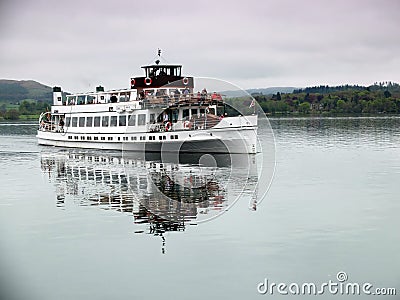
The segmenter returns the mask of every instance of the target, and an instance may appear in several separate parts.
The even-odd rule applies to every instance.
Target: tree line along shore
[[[326,86],[319,86],[297,89],[290,93],[277,93],[272,95],[252,94],[266,114],[271,115],[293,114],[306,115],[363,114],[396,114],[400,113],[400,84],[389,82],[381,82],[367,87],[355,85],[345,85],[332,87]]]

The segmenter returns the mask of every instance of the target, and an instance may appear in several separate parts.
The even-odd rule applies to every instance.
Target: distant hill
[[[323,85],[296,89],[292,92],[295,94],[304,93],[315,93],[326,94],[338,92],[351,91],[383,91],[381,92],[387,91],[393,93],[400,93],[400,85],[397,83],[389,81],[384,82],[376,82],[372,85],[368,86],[352,85],[345,84],[347,85],[333,86]]]
[[[270,87],[266,88],[260,88],[248,89],[244,91],[250,94],[265,95],[270,95],[278,93],[291,93],[297,88],[293,87]],[[229,91],[222,91],[221,93],[229,97],[239,97],[244,95],[244,92],[241,90],[233,90]]]
[[[11,104],[15,104],[27,99],[52,103],[52,88],[35,81],[31,80],[20,80],[22,81],[0,79],[0,102],[5,103]]]
[[[278,93],[291,93],[297,88],[293,87],[271,87],[267,88],[258,88],[245,90],[251,94],[258,94],[269,95]]]

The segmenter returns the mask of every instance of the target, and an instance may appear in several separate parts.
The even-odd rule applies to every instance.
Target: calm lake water
[[[252,178],[241,165],[232,170],[224,157],[218,159],[218,167],[199,171],[195,165],[163,166],[150,157],[146,162],[111,152],[56,149],[37,145],[35,137],[36,123],[0,123],[0,299],[222,299],[255,299],[277,297],[267,294],[261,296],[256,287],[267,278],[271,282],[291,284],[309,282],[321,283],[336,280],[337,272],[346,272],[349,282],[369,282],[376,288],[397,288],[397,296],[368,296],[372,298],[398,299],[400,292],[400,117],[383,117],[379,118],[283,118],[270,120],[276,139],[276,173],[269,191],[256,210],[252,210],[252,181],[244,187],[242,178]],[[164,199],[155,202],[154,186],[171,198],[181,200],[169,202]],[[258,169],[260,163],[251,159],[245,165]],[[340,297],[325,292],[321,297],[328,300]],[[291,296],[304,299],[310,296]],[[266,124],[260,124],[261,133]],[[149,175],[153,184],[148,182]]]

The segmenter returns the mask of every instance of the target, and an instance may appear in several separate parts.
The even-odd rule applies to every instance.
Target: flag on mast
[[[249,108],[256,106],[255,105],[255,100],[254,98],[250,104]]]

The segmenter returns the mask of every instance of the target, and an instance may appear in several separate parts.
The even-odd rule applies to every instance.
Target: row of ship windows
[[[138,114],[136,119],[135,115],[126,116],[128,115],[114,116],[107,116],[85,117],[65,117],[65,126],[68,127],[103,127],[130,126],[136,126],[136,120],[137,118],[137,126],[146,125],[146,114]]]
[[[101,137],[97,136],[80,136],[74,135],[76,136],[68,136],[69,141],[70,140],[74,139],[75,140],[85,140],[89,141],[93,140],[96,141],[100,139],[101,141],[105,141],[106,139],[106,137],[102,136]],[[162,137],[161,135],[157,138],[160,140],[166,140],[166,136],[163,135]],[[171,134],[170,139],[178,139],[178,135],[172,135]],[[146,140],[146,136],[141,136],[140,135],[139,140]],[[149,136],[149,140],[156,140],[156,137],[154,136]],[[136,141],[137,139],[137,137],[136,136],[132,136],[131,139],[132,141]],[[123,142],[124,141],[128,141],[129,139],[129,137],[122,137]],[[109,141],[113,141],[114,137],[107,137],[108,142]],[[121,141],[121,137],[117,137],[118,141]]]

